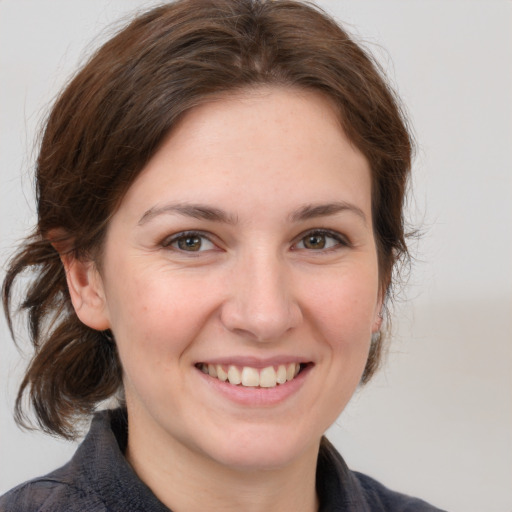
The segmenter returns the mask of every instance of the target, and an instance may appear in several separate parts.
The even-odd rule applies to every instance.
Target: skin
[[[78,315],[89,327],[113,330],[123,367],[129,422],[128,461],[164,504],[177,512],[192,510],[316,510],[315,469],[320,438],[343,410],[357,387],[368,356],[371,334],[380,328],[381,293],[371,215],[371,182],[368,162],[346,137],[329,102],[317,93],[281,88],[262,88],[233,95],[199,106],[187,114],[132,185],[109,224],[100,270],[92,263],[65,259],[71,296]],[[220,392],[195,364],[220,359],[250,358],[258,362],[285,358],[309,363],[299,387],[284,399],[272,404],[258,402],[257,395],[266,391],[255,388],[252,403],[240,404]],[[187,250],[181,232],[193,230],[197,251]],[[200,218],[196,205],[213,210],[213,218]]]

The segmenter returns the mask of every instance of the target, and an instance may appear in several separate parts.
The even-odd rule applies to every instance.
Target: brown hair
[[[320,9],[311,4],[290,0],[181,0],[143,13],[100,48],[61,93],[47,120],[38,156],[36,174],[38,223],[36,229],[12,259],[3,285],[3,303],[12,333],[12,300],[14,280],[24,271],[31,270],[31,283],[20,306],[28,315],[34,354],[18,393],[15,412],[18,423],[27,426],[22,401],[27,391],[41,429],[72,438],[76,420],[90,414],[99,403],[122,389],[122,368],[111,337],[81,324],[71,304],[64,269],[55,246],[64,248],[78,258],[99,258],[106,225],[127,190],[177,122],[187,111],[215,94],[261,85],[280,85],[319,91],[333,101],[346,134],[366,157],[372,168],[372,213],[378,253],[381,285],[389,296],[394,265],[407,254],[402,209],[412,150],[411,138],[398,103],[372,58]],[[373,341],[362,382],[369,380],[379,363],[382,340]]]

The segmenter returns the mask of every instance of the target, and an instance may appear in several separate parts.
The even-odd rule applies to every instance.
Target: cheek
[[[190,308],[190,304],[195,304],[178,287],[172,286],[164,280],[148,280],[141,275],[137,278],[128,279],[116,290],[117,300],[113,308],[112,325],[124,374],[125,394],[127,399],[132,405],[141,401],[145,403],[153,400],[164,403],[168,398],[168,387],[177,390],[181,389],[182,383],[179,377],[179,370],[183,355],[197,335],[199,323]]]
[[[204,293],[204,280],[186,278],[160,270],[147,268],[129,272],[121,269],[119,274],[131,276],[117,282],[115,287],[110,288],[108,299],[112,329],[116,337],[122,359],[138,358],[141,363],[148,359],[158,359],[163,364],[179,356],[190,344],[214,307],[213,298]]]
[[[324,376],[322,400],[318,400],[316,409],[309,412],[322,420],[322,426],[326,429],[333,423],[346,406],[360,383],[369,353],[374,314],[378,291],[377,280],[372,278],[370,273],[353,272],[337,274],[338,278],[316,282],[323,287],[315,288],[315,294],[312,298],[310,316],[316,320],[313,326],[315,339],[322,348],[320,363]]]
[[[378,300],[378,285],[377,276],[373,277],[371,272],[359,272],[355,270],[351,272],[341,273],[338,278],[325,279],[317,282],[317,286],[310,290],[312,294],[310,305],[312,318],[316,319],[317,325],[336,348],[348,348],[353,344],[357,346],[361,344],[361,340],[369,340],[373,329]]]

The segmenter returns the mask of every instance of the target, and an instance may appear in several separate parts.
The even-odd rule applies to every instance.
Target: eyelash
[[[332,239],[336,242],[333,246],[325,248],[315,249],[310,249],[304,248],[301,250],[308,250],[312,252],[321,252],[323,253],[337,250],[341,247],[351,247],[351,243],[346,237],[335,231],[324,229],[314,229],[303,233],[299,235],[298,240],[293,246],[294,247],[299,243],[304,241],[307,237],[324,237],[327,239]]]
[[[313,229],[300,234],[296,241],[292,246],[292,250],[304,250],[314,252],[323,253],[333,251],[342,247],[351,247],[350,241],[344,236],[337,232],[324,229]],[[188,251],[178,247],[172,247],[181,240],[196,238],[201,239],[202,246],[205,240],[216,247],[216,244],[211,239],[209,234],[199,231],[184,231],[166,238],[159,244],[164,248],[169,248],[184,253],[205,252],[205,249],[201,250],[201,245],[197,250]],[[334,240],[336,242],[333,246],[325,248],[313,249],[303,248],[297,249],[297,245],[305,240],[308,237],[323,237]]]
[[[181,232],[166,238],[161,244],[163,248],[168,248],[173,249],[179,252],[205,252],[200,250],[194,251],[187,251],[178,247],[172,247],[173,244],[177,243],[181,240],[196,238],[199,238],[201,241],[201,246],[205,240],[214,245],[210,238],[206,233],[198,231],[184,231],[186,232]]]

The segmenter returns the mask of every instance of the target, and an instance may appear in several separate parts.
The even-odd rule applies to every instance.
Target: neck
[[[211,459],[172,440],[146,436],[130,428],[126,457],[138,475],[150,488],[160,501],[174,512],[221,510],[227,512],[243,510],[249,512],[292,510],[299,512],[314,512],[318,510],[318,502],[316,494],[316,464],[319,446],[319,441],[314,443],[302,454],[286,466],[268,469],[251,469],[227,467]]]

